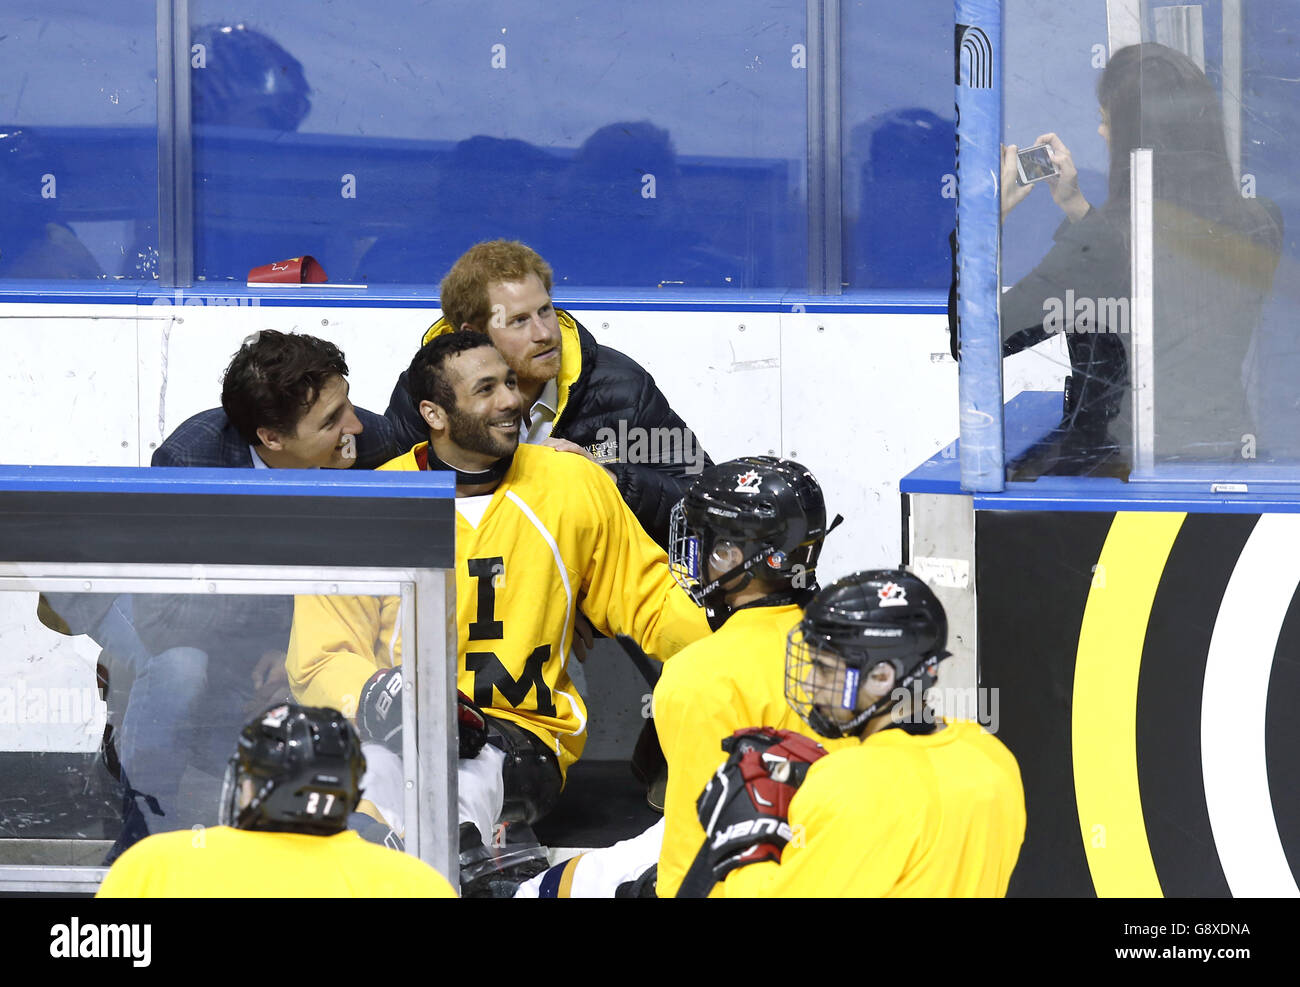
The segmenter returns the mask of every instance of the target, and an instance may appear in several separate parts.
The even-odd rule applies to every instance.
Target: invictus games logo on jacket
[[[620,419],[617,423],[617,428],[606,426],[597,430],[594,442],[586,448],[600,465],[623,463],[636,465],[655,464],[683,465],[685,474],[697,475],[702,471],[705,458],[704,451],[689,428],[667,426],[655,427],[629,426],[626,420]]]
[[[608,439],[608,440],[591,444],[588,448],[596,462],[601,465],[619,462],[619,454],[617,439]]]

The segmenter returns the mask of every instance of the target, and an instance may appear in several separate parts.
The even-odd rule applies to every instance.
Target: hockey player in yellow
[[[664,668],[652,701],[658,738],[669,768],[663,822],[639,836],[557,866],[519,890],[519,896],[614,896],[621,882],[648,889],[653,883],[641,875],[658,860],[656,895],[671,898],[705,836],[694,808],[698,794],[724,757],[720,743],[737,729],[757,723],[814,734],[785,703],[784,662],[787,636],[802,614],[801,605],[816,591],[815,570],[827,524],[822,492],[813,475],[798,463],[766,456],[746,457],[706,469],[671,514],[670,564],[677,581],[704,611],[716,633],[689,646]]]
[[[786,638],[802,615],[802,605],[816,592],[815,568],[827,526],[822,492],[813,475],[797,463],[766,457],[747,457],[706,470],[675,513],[671,561],[675,574],[720,627],[714,635],[691,646],[663,674],[653,694],[656,725],[669,769],[665,806],[665,833],[658,866],[658,896],[673,897],[704,836],[694,808],[698,795],[724,757],[719,743],[740,728],[761,725],[815,735],[784,700],[784,662]]]
[[[567,768],[580,756],[585,739],[586,710],[565,669],[579,609],[603,634],[627,633],[650,655],[662,661],[710,631],[705,618],[673,581],[664,553],[648,538],[623,501],[606,471],[582,457],[518,443],[521,407],[513,373],[482,333],[453,333],[437,337],[418,352],[407,376],[432,438],[383,469],[455,469],[457,489],[457,616],[460,648],[458,678],[463,710],[476,704],[487,717],[488,744],[482,757],[506,756],[497,774],[505,794],[472,806],[476,782],[466,776],[467,762],[480,760],[461,747],[462,821],[473,822],[484,837],[492,815],[534,821],[551,808]],[[332,702],[356,709],[363,734],[399,749],[377,709],[400,710],[400,703],[369,701],[389,691],[384,675],[401,661],[401,641],[394,639],[399,600],[343,597],[299,597],[288,660],[294,694],[306,702]],[[396,791],[379,808],[401,807]]]
[[[858,738],[862,742],[826,755],[807,748],[805,738],[744,731],[728,743],[733,755],[708,784],[696,808],[708,836],[680,891],[682,896],[705,894],[714,880],[722,880],[725,897],[881,897],[1004,896],[1025,834],[1024,793],[1016,760],[1003,744],[974,722],[938,720],[927,711],[923,697],[943,656],[947,630],[942,606],[921,580],[901,569],[859,573],[841,580],[816,595],[789,641],[786,660],[786,696],[792,708],[824,738]]]
[[[114,863],[101,886],[97,897],[197,898],[272,897],[456,897],[448,881],[416,857],[365,841],[344,825],[358,803],[365,763],[357,733],[339,711],[282,704],[271,707],[246,725],[227,771],[221,806],[221,825],[207,829],[156,834],[132,846]]]

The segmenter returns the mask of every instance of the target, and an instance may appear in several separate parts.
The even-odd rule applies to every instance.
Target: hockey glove
[[[379,743],[400,756],[402,752],[402,674],[399,668],[384,668],[374,673],[363,687],[357,709],[356,725],[362,741],[373,741]]]
[[[401,852],[405,852],[405,845],[402,837],[384,823],[377,820],[362,812],[352,812],[348,818],[347,823],[348,828],[357,832],[364,840]]]
[[[390,668],[377,671],[363,687],[357,713],[356,724],[362,740],[378,742],[400,756],[402,752],[402,674],[400,669]],[[487,738],[486,721],[480,708],[462,692],[458,692],[457,716],[458,720],[459,758],[472,758],[479,753]]]
[[[481,750],[487,740],[487,723],[482,710],[464,692],[458,692],[457,717],[458,721],[459,757],[463,759],[473,759]]]
[[[706,832],[705,853],[715,880],[722,880],[734,868],[762,861],[779,861],[783,849],[793,836],[788,823],[789,805],[811,764],[827,752],[818,744],[792,731],[777,731],[771,728],[754,728],[736,732],[722,744],[731,756],[715,774],[697,802],[697,814]]]

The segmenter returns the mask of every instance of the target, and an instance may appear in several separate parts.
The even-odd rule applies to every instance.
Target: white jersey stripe
[[[561,642],[561,668],[566,664],[569,651],[568,633],[574,618],[573,612],[574,606],[573,594],[566,567],[555,539],[536,514],[513,489],[507,489],[504,495],[519,508],[541,535],[550,549],[563,585],[566,597],[566,608],[564,629]],[[585,730],[586,718],[580,711],[582,705],[561,690],[555,691],[569,700],[572,710],[579,716],[580,724],[577,730],[571,732],[575,737]]]

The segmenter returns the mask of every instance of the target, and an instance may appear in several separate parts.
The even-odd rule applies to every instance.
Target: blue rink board
[[[273,470],[202,468],[83,467],[0,465],[0,492],[50,492],[197,495],[201,494],[424,499],[450,499],[455,497],[454,477],[449,473],[354,470]]]
[[[1030,482],[1008,482],[1003,492],[973,496],[974,510],[1093,511],[1181,511],[1203,513],[1300,513],[1300,464],[1256,464],[1233,468],[1226,465],[1179,465],[1177,478],[1122,481],[1114,478],[1045,476]],[[1005,406],[1005,445],[1007,462],[1021,455],[1061,420],[1062,397],[1061,392],[1023,392]],[[899,491],[904,494],[943,494],[972,496],[961,488],[958,442],[953,442],[902,478]],[[1210,492],[1213,483],[1243,483],[1248,489],[1240,493]]]
[[[0,280],[0,304],[60,304],[170,306],[192,305],[333,308],[441,308],[436,284],[319,285],[252,286],[235,282],[200,282],[183,289],[164,288],[156,284],[142,286],[137,282],[82,282],[63,280]],[[870,289],[829,297],[782,289],[764,289],[724,291],[716,289],[594,288],[555,285],[554,296],[558,306],[573,311],[683,311],[857,314],[946,314],[947,294],[934,290]]]

